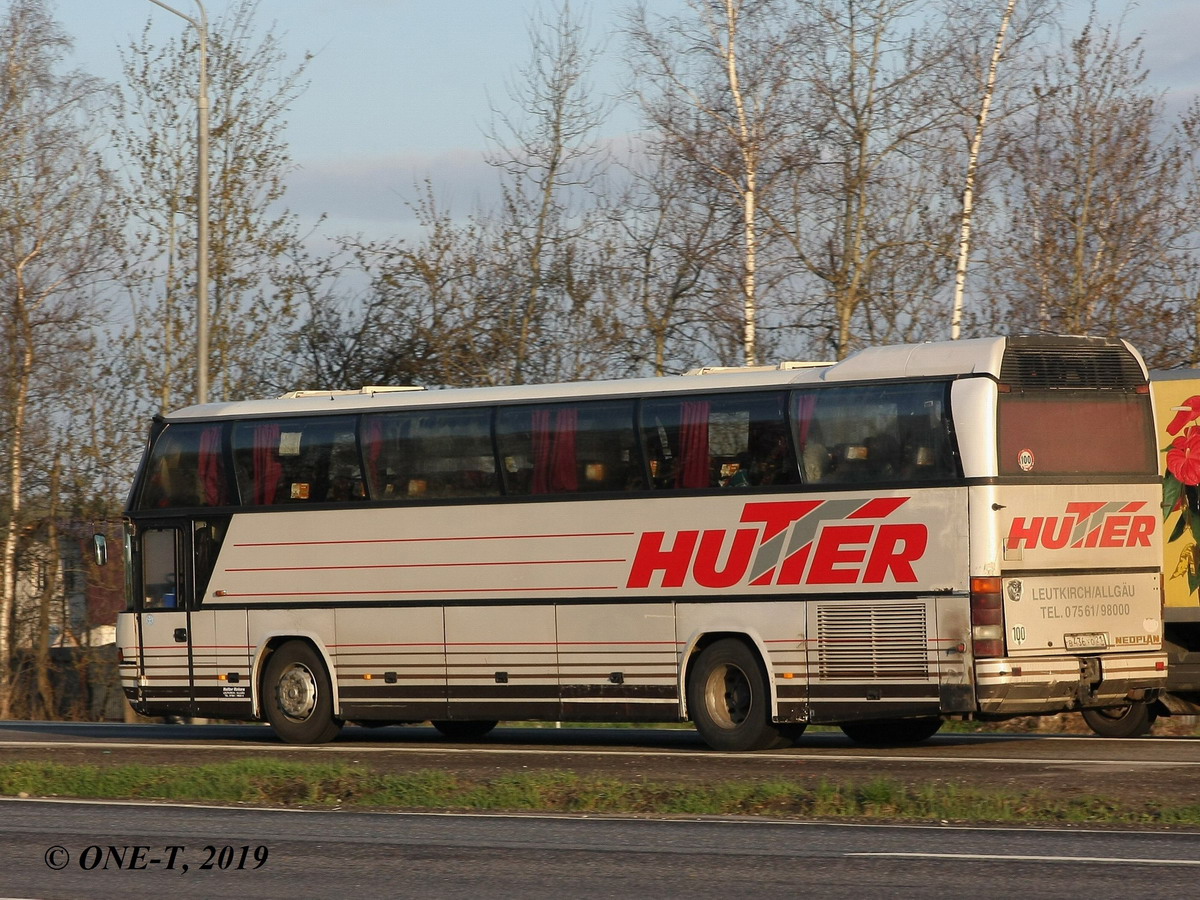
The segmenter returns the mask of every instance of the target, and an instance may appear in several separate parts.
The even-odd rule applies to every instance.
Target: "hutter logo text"
[[[694,584],[707,588],[726,588],[743,583],[755,586],[771,585],[910,584],[919,581],[913,566],[925,553],[929,539],[927,527],[922,523],[884,521],[911,498],[901,497],[860,500],[757,502],[746,503],[739,521],[747,528],[643,532],[626,583],[629,588],[682,587],[690,576]]]
[[[1107,548],[1148,547],[1156,526],[1156,517],[1152,515],[1133,515],[1146,506],[1146,502],[1072,502],[1066,504],[1064,516],[1013,517],[1005,547],[1013,549]]]

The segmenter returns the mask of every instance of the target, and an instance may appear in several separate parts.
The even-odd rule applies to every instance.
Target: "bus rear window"
[[[1157,470],[1149,395],[1133,393],[1055,391],[1055,392],[1000,393],[998,431],[999,471],[1001,475],[1154,475]]]
[[[796,391],[793,396],[793,424],[805,481],[811,484],[861,483],[870,484],[939,482],[955,478],[958,472],[946,408],[948,385],[941,381],[904,384],[852,385]]]

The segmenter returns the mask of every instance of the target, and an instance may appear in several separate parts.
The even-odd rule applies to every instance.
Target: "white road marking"
[[[1174,859],[1124,858],[1026,855],[929,853],[921,852],[849,852],[843,855],[850,857],[899,858],[963,860],[977,860],[1011,862],[1066,862],[1092,864],[1165,866],[1200,866],[1200,860]]]

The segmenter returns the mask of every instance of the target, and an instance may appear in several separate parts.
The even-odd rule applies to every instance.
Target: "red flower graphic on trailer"
[[[1200,428],[1189,428],[1173,440],[1166,454],[1166,463],[1168,471],[1184,485],[1200,485]]]
[[[1163,477],[1163,497],[1162,506],[1168,544],[1185,539],[1170,578],[1186,577],[1189,591],[1193,594],[1200,590],[1200,394],[1171,409],[1176,413],[1166,430],[1174,439],[1164,448],[1166,472]]]
[[[1200,417],[1200,396],[1194,396],[1185,401],[1181,407],[1175,408],[1176,414],[1166,429],[1169,435],[1175,436],[1187,425]]]

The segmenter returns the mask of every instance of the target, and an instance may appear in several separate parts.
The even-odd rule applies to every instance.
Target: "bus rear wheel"
[[[922,718],[869,720],[843,723],[840,727],[844,734],[857,743],[874,746],[904,745],[920,743],[933,735],[941,728],[943,721],[941,717],[920,717]]]
[[[687,686],[687,700],[690,713],[699,734],[713,749],[725,751],[751,751],[785,746],[791,742],[783,737],[770,720],[766,679],[757,656],[740,640],[727,638],[715,642],[700,652],[689,672]]]
[[[328,742],[339,734],[342,724],[333,714],[331,681],[322,659],[308,643],[301,641],[289,641],[278,648],[269,658],[264,675],[263,694],[267,719],[280,739],[287,743],[312,744]]]
[[[1157,717],[1157,712],[1152,709],[1150,704],[1144,701],[1136,701],[1121,707],[1082,710],[1081,715],[1088,726],[1097,734],[1102,736],[1123,738],[1143,736],[1150,731]]]

